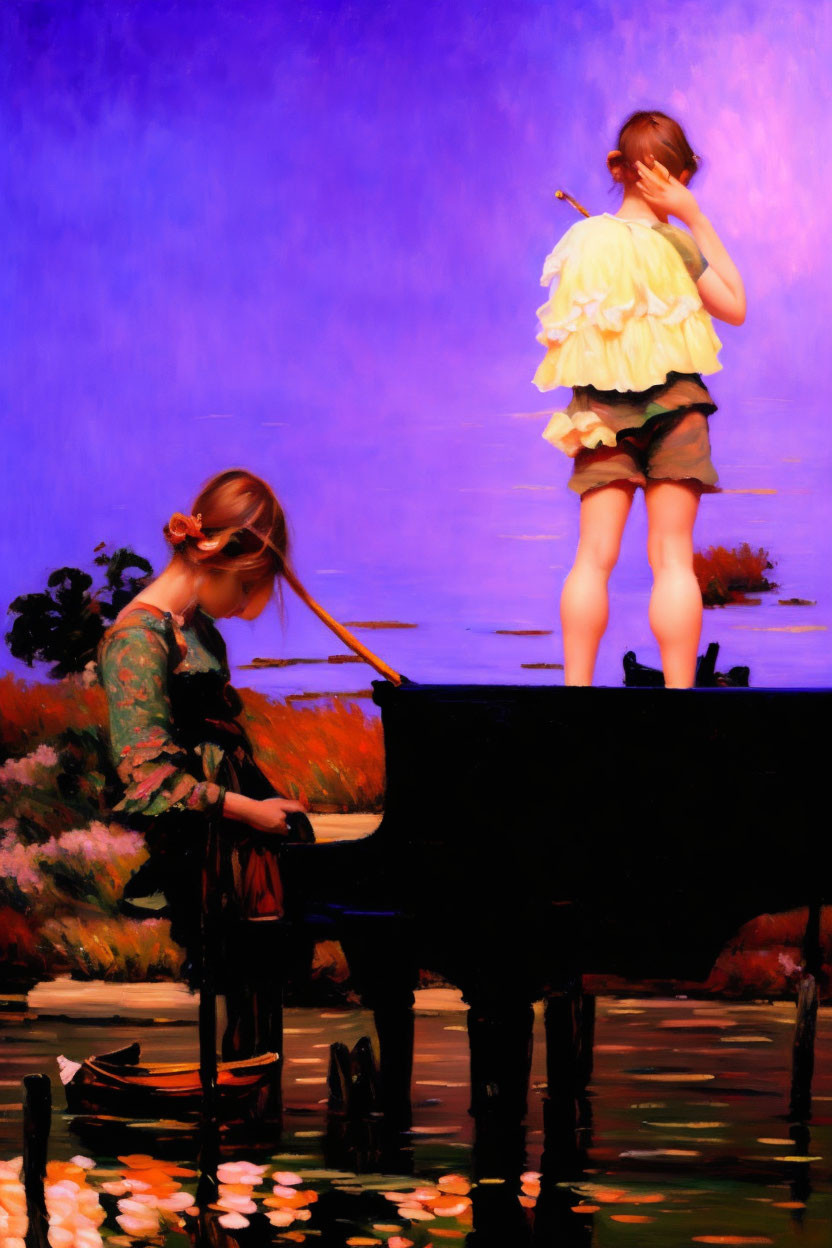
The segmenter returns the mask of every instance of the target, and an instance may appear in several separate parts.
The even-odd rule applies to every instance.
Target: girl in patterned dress
[[[236,616],[251,620],[263,611],[289,562],[285,515],[269,486],[252,473],[234,468],[208,481],[195,501],[192,514],[174,513],[164,530],[173,554],[163,573],[124,608],[103,637],[99,654],[99,674],[108,699],[110,744],[123,792],[114,814],[145,834],[151,857],[128,884],[125,896],[132,913],[169,914],[172,938],[186,949],[186,976],[194,988],[201,984],[202,871],[210,827],[217,831],[216,890],[211,900],[220,922],[212,973],[226,1001],[227,1026],[222,1047],[227,1060],[282,1049],[282,987],[278,972],[285,955],[284,902],[279,866],[279,845],[288,838],[315,839],[301,803],[279,795],[255,761],[252,746],[239,719],[243,703],[230,684],[225,645],[214,620]]]
[[[625,190],[619,211],[582,219],[566,231],[546,260],[540,284],[549,285],[559,275],[557,290],[538,311],[542,328],[537,339],[548,349],[532,380],[542,392],[560,385],[572,386],[571,402],[551,417],[542,436],[575,461],[568,486],[581,497],[579,542],[574,564],[564,583],[560,604],[566,685],[591,685],[599,645],[608,621],[608,580],[619,554],[622,533],[637,486],[644,488],[648,523],[648,558],[654,577],[648,620],[659,645],[666,687],[692,687],[702,624],[702,596],[693,568],[693,529],[701,493],[721,493],[710,452],[708,418],[718,409],[700,375],[721,370],[712,316],[738,326],[745,320],[746,302],[742,279],[717,234],[687,186],[699,163],[679,123],[661,112],[636,112],[627,119],[607,160],[609,171]],[[671,213],[688,229],[668,223]]]

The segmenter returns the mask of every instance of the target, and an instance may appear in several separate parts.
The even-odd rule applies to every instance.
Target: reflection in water
[[[548,1097],[542,1011],[536,1010],[529,1112],[521,1123],[468,1115],[467,1037],[458,1012],[439,1011],[417,1017],[413,1131],[389,1128],[381,1117],[326,1116],[326,1083],[308,1084],[309,1057],[324,1056],[332,1039],[351,1045],[372,1027],[367,1013],[293,1010],[287,1037],[284,1132],[281,1140],[225,1142],[209,1180],[200,1187],[193,1142],[170,1131],[160,1156],[152,1129],[135,1128],[139,1147],[106,1147],[104,1134],[88,1136],[83,1151],[56,1103],[46,1188],[52,1247],[120,1248],[131,1245],[238,1244],[383,1245],[398,1248],[461,1244],[465,1248],[527,1248],[631,1245],[676,1248],[685,1243],[774,1243],[780,1248],[827,1248],[832,1203],[828,1162],[832,1148],[829,1011],[820,1014],[813,1114],[810,1122],[788,1121],[788,1077],[794,1006],[728,1005],[682,1000],[599,1003],[595,1065],[587,1092]],[[87,1025],[39,1022],[6,1027],[0,1156],[14,1158],[20,1147],[19,1077],[35,1069],[50,1070],[57,1052],[83,1053],[96,1045],[101,1032]],[[21,1189],[17,1166],[0,1166],[0,1236],[10,1248],[20,1248]],[[192,1027],[153,1027],[143,1043],[159,1061],[189,1055]]]

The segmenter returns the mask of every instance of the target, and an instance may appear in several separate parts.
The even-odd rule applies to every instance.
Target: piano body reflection
[[[406,1118],[412,1057],[412,995],[420,968],[434,971],[461,989],[468,1006],[473,1114],[517,1116],[526,1105],[534,1000],[546,999],[549,1088],[589,1069],[590,1010],[581,1011],[580,978],[583,973],[618,974],[630,980],[705,980],[723,946],[743,923],[762,913],[810,906],[805,968],[818,972],[820,904],[829,898],[830,848],[822,791],[828,769],[825,727],[832,711],[832,689],[692,689],[418,684],[403,678],[401,685],[373,680],[373,700],[381,709],[386,757],[386,796],[383,817],[373,834],[354,842],[286,845],[284,861],[287,897],[293,894],[310,923],[328,923],[343,945],[355,985],[376,1018],[387,1110]]]

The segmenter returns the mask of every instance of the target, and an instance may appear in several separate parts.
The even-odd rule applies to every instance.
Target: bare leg
[[[564,685],[591,685],[600,641],[608,623],[609,606],[607,584],[619,554],[622,533],[637,485],[625,479],[589,489],[581,498],[579,543],[573,566],[564,583],[560,603],[560,610],[564,652]]]
[[[694,685],[697,655],[701,634],[703,611],[702,595],[693,567],[693,532],[700,496],[699,485],[694,481],[654,480],[648,482],[645,492],[648,521],[648,559],[655,577],[649,608],[650,627],[659,644],[666,687],[689,688]]]

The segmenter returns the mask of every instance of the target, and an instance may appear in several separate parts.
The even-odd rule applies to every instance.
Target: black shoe
[[[665,683],[663,671],[638,663],[634,651],[629,651],[624,655],[623,662],[625,676],[624,685],[628,687],[663,687]]]

